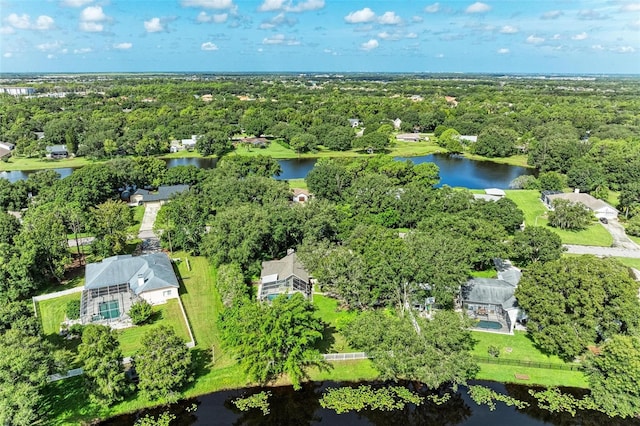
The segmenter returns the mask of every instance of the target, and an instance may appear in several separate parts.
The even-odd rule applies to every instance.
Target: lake
[[[417,407],[408,405],[404,410],[354,412],[338,415],[332,410],[321,408],[318,398],[327,387],[337,387],[341,384],[329,382],[319,382],[305,383],[300,391],[295,391],[290,387],[262,388],[243,389],[219,392],[180,402],[168,408],[177,416],[172,425],[305,425],[324,425],[435,426],[439,425],[494,426],[532,426],[545,425],[570,426],[576,425],[640,426],[640,420],[612,419],[600,413],[589,411],[578,411],[574,417],[567,413],[552,413],[537,408],[533,399],[528,393],[529,386],[474,381],[470,384],[480,384],[530,403],[530,407],[520,410],[498,402],[493,412],[486,406],[479,406],[468,397],[465,387],[461,387],[445,404],[437,405],[428,401]],[[257,408],[246,412],[238,411],[231,402],[239,397],[256,393],[262,390],[271,390],[270,405],[270,414],[264,416]],[[105,421],[101,425],[117,426],[132,425],[136,419],[147,414],[157,415],[168,409],[164,407],[121,416]],[[578,395],[583,394],[583,390],[568,390]],[[193,412],[194,403],[197,409]]]
[[[434,162],[440,169],[441,178],[439,186],[446,185],[454,187],[464,187],[472,189],[493,188],[507,189],[511,181],[519,175],[537,173],[534,169],[495,163],[495,162],[471,160],[463,157],[443,154],[434,154],[420,157],[396,157],[395,159],[401,161],[409,160],[417,164],[425,162]],[[282,169],[282,173],[277,179],[286,180],[291,179],[304,178],[313,167],[317,160],[313,158],[287,159],[278,160]],[[203,168],[214,168],[217,160],[213,158],[173,158],[167,160],[167,167],[174,167],[180,165],[193,165]],[[0,172],[0,177],[6,178],[12,182],[25,179],[34,171],[11,171],[9,172]],[[63,178],[73,173],[73,168],[59,168],[53,170],[57,171]]]

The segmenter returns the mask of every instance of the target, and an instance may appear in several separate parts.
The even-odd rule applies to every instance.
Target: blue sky
[[[283,0],[0,0],[0,72],[242,72],[261,71],[373,72],[609,73],[640,74],[640,2],[632,0],[586,1],[563,0],[541,1],[508,0],[475,2],[471,1]]]

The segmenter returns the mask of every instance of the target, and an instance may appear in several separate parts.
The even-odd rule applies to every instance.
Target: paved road
[[[640,250],[622,248],[618,247],[604,247],[592,246],[570,245],[563,245],[567,249],[567,253],[576,254],[590,254],[598,256],[624,257],[631,258],[640,258]]]

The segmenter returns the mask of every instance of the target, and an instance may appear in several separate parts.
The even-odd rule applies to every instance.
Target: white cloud
[[[414,15],[413,17],[412,15],[411,21],[414,23],[420,23],[424,21],[424,19],[420,16]]]
[[[94,0],[62,0],[61,3],[62,6],[71,7],[81,7],[92,2]]]
[[[419,36],[416,33],[412,32],[411,32],[406,35],[406,38],[413,39],[417,38]]]
[[[322,9],[325,5],[325,0],[307,0],[305,1],[300,1],[297,5],[289,6],[286,10],[290,12],[302,12]]]
[[[554,34],[552,37],[553,40],[559,40],[563,37],[559,34]]]
[[[53,51],[58,50],[62,47],[62,43],[59,41],[56,41],[52,42],[48,42],[37,45],[36,48],[41,51]]]
[[[578,18],[582,20],[600,20],[607,19],[607,16],[593,9],[586,9],[584,10],[580,10],[578,13]]]
[[[132,48],[133,44],[130,42],[120,42],[122,43],[117,43],[113,45],[114,50],[115,49],[122,50],[127,50]]]
[[[554,10],[546,12],[541,16],[541,19],[546,20],[551,20],[556,19],[563,15],[563,12],[559,10]]]
[[[618,47],[610,49],[612,51],[616,53],[633,53],[636,51],[634,47],[630,46],[621,46],[619,47]]]
[[[497,50],[497,53],[500,54],[509,54],[510,52],[511,51],[507,48],[501,48]]]
[[[292,46],[300,44],[300,42],[294,39],[288,39],[282,34],[276,34],[275,36],[269,37],[264,38],[262,43],[268,45],[285,45]]]
[[[600,44],[595,44],[597,45],[592,45],[591,47],[592,49],[598,51],[602,51],[606,49]]]
[[[275,28],[282,25],[293,26],[297,23],[297,19],[287,17],[284,13],[280,13],[269,20],[264,21],[259,27],[261,29],[267,30]]]
[[[428,13],[437,13],[440,9],[440,3],[436,2],[436,3],[429,5],[425,7],[424,11]]]
[[[3,54],[3,57],[6,58],[10,58],[14,55],[10,52],[7,52]]]
[[[514,34],[519,32],[519,31],[518,27],[513,26],[509,25],[505,25],[500,29],[500,33],[507,34]]]
[[[286,0],[265,0],[260,6],[257,10],[265,12],[268,11],[273,11],[280,10],[284,7],[285,3]]]
[[[466,8],[465,12],[470,14],[475,13],[485,13],[491,10],[491,6],[481,2],[476,2]]]
[[[182,6],[187,7],[199,7],[207,9],[230,9],[235,7],[232,0],[182,0]]]
[[[377,48],[378,46],[379,48],[379,42],[375,39],[370,39],[370,40],[366,42],[361,44],[361,49],[367,51],[369,51]]]
[[[633,29],[640,29],[640,19],[639,19],[635,21],[634,21],[629,24],[629,27]]]
[[[104,29],[104,25],[100,23],[92,22],[81,22],[79,27],[82,31],[87,32],[102,32]]]
[[[0,27],[0,35],[6,35],[15,33],[15,29],[13,27],[9,26],[4,26]]]
[[[56,58],[55,55],[51,54],[48,54],[47,57],[47,59],[54,59]]]
[[[11,13],[5,20],[8,24],[17,29],[30,29],[31,26],[30,21],[30,17],[26,14],[18,15],[15,13]]]
[[[531,35],[527,37],[526,42],[532,44],[539,44],[544,42],[545,40],[544,38],[533,35]]]
[[[344,19],[347,23],[354,24],[364,23],[371,22],[375,19],[375,14],[370,8],[366,7],[364,9],[349,13]]]
[[[217,14],[209,15],[206,12],[202,11],[196,18],[197,22],[203,23],[207,23],[211,22],[216,23],[223,23],[227,21],[229,15],[226,13]]]
[[[101,6],[89,6],[82,11],[80,16],[80,20],[86,22],[98,22],[105,21],[108,17],[105,15]]]
[[[49,30],[53,28],[54,28],[54,19],[50,17],[45,15],[42,15],[37,18],[33,28],[37,30]]]
[[[258,10],[262,12],[275,11],[302,12],[322,9],[325,5],[325,0],[307,0],[299,1],[296,5],[290,0],[264,0],[262,4],[259,6]]]
[[[386,25],[397,25],[402,23],[402,19],[392,11],[388,11],[378,18],[378,22],[381,24]]]
[[[102,6],[90,6],[82,10],[80,17],[80,30],[87,32],[100,32],[104,30],[103,22],[107,21],[109,18],[103,11]]]
[[[584,40],[588,38],[588,34],[586,32],[582,32],[582,33],[577,34],[571,37],[572,40]]]
[[[164,25],[158,17],[154,17],[148,21],[144,21],[144,26],[145,30],[149,33],[161,32],[166,31],[166,29]]]
[[[640,11],[640,3],[631,3],[623,6],[622,6],[620,10],[624,12],[636,12]]]
[[[76,54],[84,54],[89,53],[93,51],[91,48],[82,48],[78,49],[74,49],[73,53]],[[62,52],[65,53],[67,52]]]
[[[377,34],[378,37],[384,40],[397,40],[401,39],[401,34],[396,32],[397,33],[390,33],[385,31]]]
[[[218,46],[215,44],[211,42],[206,42],[201,44],[201,50],[208,51],[213,51],[218,50]]]
[[[444,58],[445,56],[444,54],[440,53],[435,56],[435,57],[439,59]]]

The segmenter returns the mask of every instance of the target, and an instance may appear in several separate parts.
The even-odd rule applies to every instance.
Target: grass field
[[[636,258],[628,258],[616,257],[616,259],[626,266],[634,268],[640,270],[640,259]]]
[[[561,237],[563,244],[588,245],[610,247],[614,240],[605,228],[595,221],[587,229],[580,231],[572,231],[562,230],[548,226],[547,215],[548,211],[540,199],[540,193],[536,190],[506,190],[507,198],[512,199],[516,204],[525,214],[525,224],[528,226],[544,226],[556,233]]]
[[[582,373],[578,371],[559,370],[499,364],[480,363],[481,370],[477,378],[505,382],[513,382],[551,386],[564,386],[587,387],[587,382]],[[516,331],[513,336],[494,333],[478,332],[473,332],[473,337],[477,342],[472,354],[482,357],[488,356],[488,347],[492,345],[500,348],[499,358],[554,364],[565,364],[562,360],[556,356],[547,355],[540,351],[528,337],[526,333]],[[531,378],[526,381],[519,381],[515,379],[515,374],[525,374]]]
[[[506,164],[515,166],[526,167],[530,167],[527,162],[527,155],[515,155],[508,157],[501,158],[495,157],[490,158],[477,155],[469,153],[464,153],[463,156],[468,159],[480,161],[489,161],[501,164]]]
[[[43,329],[43,331],[46,336],[57,335],[60,330],[61,323],[65,320],[66,314],[66,306],[68,302],[75,300],[80,300],[81,296],[80,292],[76,293],[51,299],[37,302],[37,310]]]
[[[320,351],[324,353],[349,352],[353,351],[342,334],[338,331],[341,326],[357,315],[356,311],[350,311],[339,309],[339,305],[338,300],[318,294],[314,294],[313,298],[313,302],[318,310],[317,315],[328,325],[324,333],[323,341],[319,345]]]
[[[291,179],[287,180],[288,183],[290,188],[308,189],[308,187],[305,179],[303,178],[298,178],[296,179]]]

